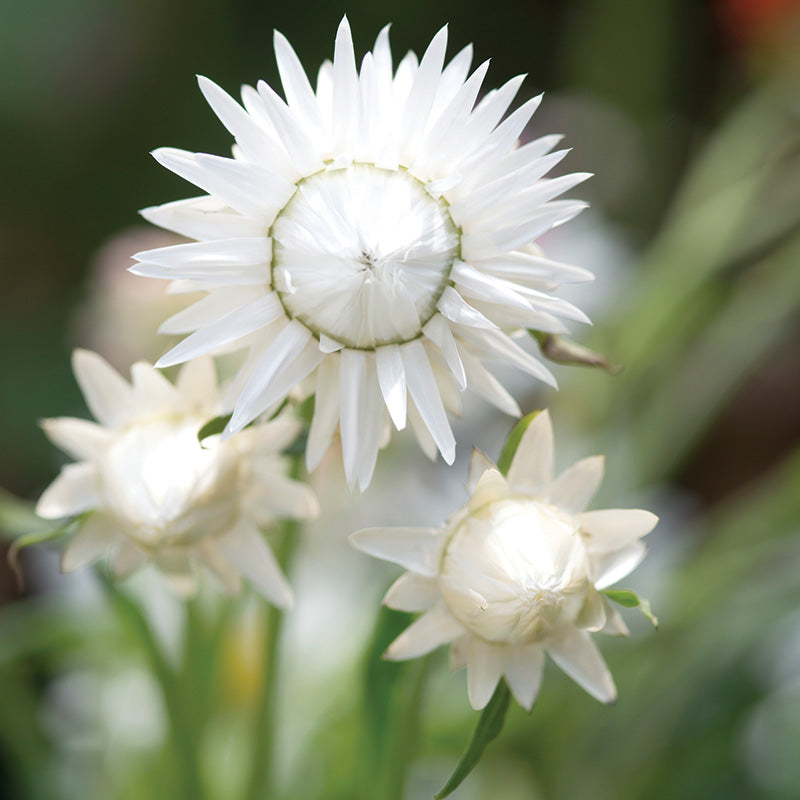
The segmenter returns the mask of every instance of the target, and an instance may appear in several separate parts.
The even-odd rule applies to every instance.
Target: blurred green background
[[[620,704],[612,710],[600,707],[551,670],[531,718],[517,709],[474,777],[455,796],[463,798],[615,798],[800,798],[800,240],[800,3],[792,0],[531,0],[331,4],[192,0],[7,0],[0,9],[0,270],[0,486],[20,498],[35,499],[61,463],[37,427],[40,417],[85,414],[68,362],[75,343],[99,348],[121,369],[137,357],[154,358],[168,346],[152,332],[166,314],[162,286],[123,277],[129,254],[159,241],[141,226],[136,210],[192,193],[147,155],[161,145],[226,154],[230,138],[204,103],[192,76],[206,74],[235,95],[240,83],[278,82],[270,38],[275,27],[289,38],[311,75],[332,52],[336,25],[346,11],[360,54],[389,20],[396,58],[410,48],[420,54],[441,24],[450,23],[449,54],[474,41],[476,64],[492,57],[487,87],[528,72],[520,99],[547,91],[529,135],[562,132],[572,150],[562,169],[596,173],[580,194],[592,203],[582,227],[565,226],[551,247],[598,273],[593,329],[574,335],[625,368],[620,375],[560,369],[560,394],[517,393],[525,410],[547,402],[575,441],[575,453],[608,452],[609,474],[602,500],[620,505],[648,502],[664,518],[640,587],[656,601],[663,629],[656,635],[637,625],[633,641],[600,643],[620,686]],[[177,796],[160,736],[158,688],[149,681],[136,637],[98,601],[74,601],[92,587],[58,583],[48,554],[25,554],[26,590],[0,566],[0,798],[152,798]],[[423,798],[439,788],[474,723],[462,685],[436,660],[421,717],[409,777],[380,784],[372,771],[401,746],[387,733],[365,741],[362,720],[378,684],[385,707],[400,706],[414,669],[361,685],[371,663],[356,647],[324,676],[332,696],[283,713],[303,716],[285,750],[279,796],[295,798]],[[195,686],[213,720],[202,732],[210,798],[235,797],[246,750],[247,683],[260,667],[248,653],[250,605],[235,610],[244,644],[229,632],[206,683]],[[458,433],[465,453],[474,440],[496,457],[502,437],[487,442],[467,418]],[[5,504],[0,519],[6,539],[24,531],[28,517]],[[387,466],[369,512],[378,523],[393,474]],[[320,659],[298,632],[293,658]],[[209,631],[223,612],[211,599],[202,608]],[[374,599],[392,574],[385,572],[362,589]],[[149,718],[126,716],[126,703],[155,709]]]

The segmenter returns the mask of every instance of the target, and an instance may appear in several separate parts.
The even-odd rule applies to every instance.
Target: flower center
[[[588,561],[582,540],[571,517],[550,506],[527,499],[511,499],[496,502],[469,517],[457,528],[447,546],[442,563],[440,589],[446,604],[457,619],[471,632],[489,641],[522,644],[542,640],[563,626],[573,623],[583,605],[588,587]]]
[[[272,283],[290,317],[296,318],[318,336],[324,335],[350,348],[367,349],[415,339],[433,315],[460,249],[460,234],[449,213],[447,203],[428,194],[423,183],[404,171],[387,170],[360,163],[341,169],[319,172],[299,182],[295,194],[275,219],[271,232],[273,242]]]

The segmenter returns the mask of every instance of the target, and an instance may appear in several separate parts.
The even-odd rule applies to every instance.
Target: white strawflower
[[[213,363],[210,357],[199,358],[183,367],[174,385],[150,365],[142,362],[132,365],[130,385],[97,354],[81,349],[73,353],[73,371],[97,423],[71,417],[44,420],[44,431],[57,446],[79,461],[67,465],[40,498],[35,512],[50,520],[89,512],[62,554],[61,567],[67,573],[109,554],[112,572],[121,579],[151,561],[181,594],[195,589],[194,563],[207,567],[230,593],[238,591],[243,576],[273,604],[288,608],[293,594],[260,530],[280,517],[307,519],[317,514],[317,500],[307,485],[287,478],[281,452],[298,435],[302,425],[286,416],[246,431],[234,440],[223,442],[218,434],[198,441],[200,426],[222,411]]]
[[[475,450],[470,472],[471,499],[441,528],[378,528],[359,531],[350,537],[355,546],[369,554],[402,565],[409,570],[389,588],[383,602],[391,608],[409,612],[426,612],[395,640],[385,654],[391,660],[414,658],[452,641],[452,668],[467,666],[469,698],[474,709],[484,708],[502,676],[523,708],[531,709],[538,692],[546,653],[585,690],[604,703],[617,698],[613,678],[588,632],[629,633],[620,615],[601,592],[634,569],[645,555],[645,545],[639,540],[653,529],[658,517],[642,509],[583,511],[601,482],[605,462],[600,455],[582,460],[553,480],[553,441],[551,421],[546,411],[537,416],[524,434],[506,477],[482,454]]]
[[[193,333],[159,360],[158,366],[172,365],[218,348],[249,347],[226,435],[237,431],[285,397],[302,380],[304,392],[317,394],[307,453],[307,468],[316,467],[339,425],[347,482],[368,485],[389,417],[398,431],[410,422],[423,449],[434,458],[437,448],[449,464],[454,460],[455,443],[445,411],[460,412],[460,392],[468,387],[511,415],[520,415],[518,405],[484,366],[485,360],[511,364],[554,386],[552,374],[508,335],[528,328],[563,333],[560,317],[588,322],[583,312],[551,293],[561,283],[592,279],[590,272],[545,259],[532,242],[540,235],[577,214],[586,204],[553,199],[588,177],[584,172],[548,180],[543,177],[568,151],[549,152],[561,137],[548,135],[518,148],[517,140],[541,99],[532,99],[502,120],[525,76],[518,76],[476,102],[489,62],[468,75],[473,50],[468,45],[445,66],[446,27],[435,36],[420,62],[411,52],[394,69],[386,26],[357,69],[349,25],[344,18],[337,32],[333,62],[323,62],[314,90],[289,42],[276,31],[274,45],[286,101],[264,82],[242,88],[243,108],[209,79],[199,78],[202,93],[236,140],[232,159],[168,148],[153,153],[159,162],[209,194],[144,210],[147,220],[199,242],[138,253],[136,274],[178,280],[177,286],[207,290],[208,297],[164,323],[164,333]]]

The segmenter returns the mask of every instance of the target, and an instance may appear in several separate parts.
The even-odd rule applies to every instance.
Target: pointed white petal
[[[651,532],[658,522],[658,517],[649,511],[638,509],[605,509],[581,513],[576,518],[582,530],[588,534],[587,547],[591,553],[604,553],[625,547]]]
[[[62,572],[67,573],[74,571],[91,563],[107,553],[114,545],[116,538],[109,528],[110,521],[98,514],[93,514],[85,520],[65,548],[61,556],[60,567]]]
[[[267,236],[269,225],[264,222],[254,221],[237,213],[216,198],[205,195],[203,196],[181,200],[143,209],[139,212],[143,218],[154,224],[188,238],[203,241],[218,239],[245,238]]]
[[[358,471],[359,443],[361,420],[361,413],[360,403],[366,368],[366,358],[364,353],[345,348],[340,355],[339,389],[340,393],[340,427],[345,475],[350,489],[354,486]]]
[[[204,540],[200,542],[194,550],[194,555],[213,575],[220,583],[225,592],[230,595],[237,595],[241,589],[241,577],[234,567],[227,560],[218,549],[215,541]]]
[[[603,659],[589,634],[583,631],[575,630],[560,638],[546,641],[546,648],[549,655],[562,670],[592,696],[604,703],[614,703],[617,696],[616,689],[610,673]]]
[[[484,300],[498,304],[520,308],[526,311],[530,309],[530,304],[523,296],[519,294],[511,284],[503,280],[482,273],[456,258],[451,274],[460,294],[480,300]]]
[[[391,528],[373,528],[363,529],[350,535],[349,540],[354,547],[374,557],[395,563],[422,576],[434,577],[438,574],[441,555],[446,539],[443,529],[433,528],[393,527]]]
[[[376,349],[376,362],[379,385],[387,409],[397,430],[403,430],[406,424],[407,398],[406,378],[404,366],[399,346],[395,344],[382,347]]]
[[[646,546],[641,541],[636,541],[620,550],[595,555],[590,553],[590,559],[596,588],[600,590],[610,587],[626,576],[638,566],[646,555]]]
[[[576,626],[584,630],[591,631],[598,631],[604,628],[606,624],[605,598],[600,593],[594,589],[590,588],[587,593],[585,601],[575,621]]]
[[[111,432],[101,426],[87,420],[63,417],[43,420],[41,426],[50,440],[60,449],[77,460],[92,460],[98,458],[105,450],[112,437]]]
[[[128,541],[123,540],[112,554],[110,566],[113,576],[118,580],[123,580],[145,564],[148,559],[147,554]]]
[[[170,334],[186,334],[211,323],[215,322],[227,314],[265,295],[264,289],[260,287],[243,287],[238,286],[213,290],[206,296],[167,319],[159,328],[159,333]]]
[[[372,358],[368,356],[365,370],[360,390],[359,408],[361,412],[361,422],[358,463],[358,478],[359,488],[363,491],[367,488],[372,478],[377,459],[385,415],[375,364]]]
[[[497,325],[464,301],[456,290],[449,286],[444,291],[437,304],[437,310],[445,317],[451,321],[456,323],[484,329],[496,329]]]
[[[606,616],[606,624],[601,632],[608,635],[617,636],[629,636],[630,632],[624,620],[614,604],[604,597],[603,599]]]
[[[463,364],[459,354],[457,345],[449,325],[443,316],[435,314],[423,329],[423,334],[438,347],[444,358],[448,368],[461,390],[465,390],[467,380]]]
[[[423,346],[417,339],[404,344],[401,348],[409,393],[423,421],[433,437],[442,456],[446,463],[452,464],[455,458],[455,442],[429,360]]]
[[[460,347],[459,351],[464,365],[468,385],[471,391],[483,397],[489,402],[508,415],[515,417],[521,416],[521,410],[514,399],[505,388],[481,363],[479,359],[467,351],[466,347]]]
[[[182,341],[160,358],[156,365],[161,368],[173,365],[203,355],[243,337],[261,328],[282,316],[285,312],[275,293],[270,293],[230,312],[218,320],[199,329]]]
[[[131,368],[132,383],[135,395],[137,414],[164,413],[170,413],[180,409],[182,405],[181,395],[172,383],[167,380],[165,376],[152,366],[144,362],[137,362]]]
[[[252,492],[244,498],[248,509],[252,512],[257,523],[264,526],[271,525],[278,518],[287,518],[301,520],[312,520],[319,514],[319,504],[313,491],[303,482],[290,479],[271,470],[266,480],[257,480]]]
[[[317,373],[314,414],[311,424],[306,449],[306,467],[309,472],[316,468],[329,446],[339,420],[339,354],[335,353],[326,356],[320,364]]]
[[[72,360],[73,371],[90,411],[101,424],[111,427],[116,427],[126,422],[134,410],[134,397],[132,388],[102,357],[95,353],[77,348],[73,353]]]
[[[508,649],[503,645],[498,645],[483,641],[477,637],[472,637],[468,643],[467,658],[467,665],[468,693],[471,706],[476,710],[480,710],[484,708],[491,698],[497,685],[505,670],[508,658]]]
[[[605,461],[604,456],[593,456],[581,460],[565,471],[553,482],[549,492],[549,500],[551,504],[571,513],[576,514],[583,511],[597,492],[603,477]]]
[[[280,332],[261,355],[253,372],[239,396],[232,416],[223,435],[228,436],[240,430],[286,394],[294,384],[310,373],[323,357],[311,341],[312,337],[309,329],[292,319]]]
[[[464,633],[464,628],[450,613],[443,605],[437,605],[413,623],[398,637],[394,640],[383,656],[388,660],[404,660],[417,657],[425,654],[444,644],[448,643]]]
[[[553,472],[553,454],[554,450],[552,425],[548,411],[544,410],[531,422],[522,437],[508,472],[508,482],[514,489],[546,498],[552,480]]]
[[[505,677],[514,696],[520,704],[526,711],[530,711],[537,697],[543,675],[544,665],[544,649],[539,644],[511,647],[505,669]]]
[[[274,555],[259,531],[244,521],[240,521],[233,529],[217,540],[217,547],[220,553],[268,600],[279,608],[288,609],[293,606],[293,594]]]
[[[429,610],[440,598],[440,593],[435,579],[420,576],[412,572],[406,572],[394,582],[384,597],[382,603],[388,607],[396,610],[408,612],[419,612]]]
[[[414,400],[408,400],[407,415],[408,422],[420,447],[425,455],[432,461],[436,460],[438,452],[436,444],[430,432],[423,421],[413,401]]]
[[[79,462],[66,465],[57,477],[43,493],[36,506],[36,514],[46,519],[55,519],[66,517],[97,508],[101,505],[103,498],[97,466],[91,462]]]
[[[450,667],[453,672],[466,666],[467,664],[467,656],[470,639],[472,638],[470,634],[465,634],[452,642],[450,653]]]
[[[347,150],[347,144],[353,140],[352,133],[358,129],[358,79],[352,37],[348,20],[345,15],[340,23],[335,40],[333,67],[332,128],[334,136],[334,148]]]
[[[496,466],[487,455],[477,448],[473,448],[472,454],[470,459],[467,488],[470,493],[473,492],[483,474],[488,470],[497,470]]]
[[[192,405],[202,406],[213,405],[217,394],[217,382],[216,371],[213,359],[209,356],[201,356],[186,363],[179,371],[175,386],[182,397]]]
[[[308,125],[322,128],[322,122],[319,105],[300,61],[291,45],[283,35],[276,30],[274,34],[274,48],[280,76],[287,102],[294,112]]]
[[[288,180],[293,182],[299,178],[300,174],[266,131],[231,97],[212,81],[202,76],[198,76],[198,83],[205,98],[220,120],[235,138],[245,159],[264,166],[279,173]]]

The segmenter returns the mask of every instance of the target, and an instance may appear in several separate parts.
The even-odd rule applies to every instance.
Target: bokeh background
[[[541,241],[549,253],[597,272],[597,282],[569,293],[596,321],[573,335],[624,368],[620,374],[558,366],[562,392],[548,394],[516,376],[506,376],[524,409],[551,406],[563,465],[590,452],[608,453],[608,475],[600,504],[650,506],[662,516],[649,559],[630,584],[652,598],[663,623],[658,634],[634,617],[632,640],[602,642],[621,692],[615,709],[603,708],[551,669],[531,717],[516,709],[476,773],[454,796],[467,799],[800,798],[800,150],[800,3],[795,0],[526,0],[329,4],[234,0],[6,0],[0,8],[0,482],[0,525],[5,543],[34,525],[24,501],[34,500],[62,464],[36,425],[40,417],[86,414],[68,364],[76,344],[97,349],[123,371],[137,358],[155,359],[170,343],[154,332],[176,300],[163,295],[163,284],[125,273],[131,253],[168,241],[138,218],[136,209],[186,196],[189,188],[147,155],[161,145],[226,154],[230,138],[203,101],[192,76],[205,73],[233,94],[241,83],[278,82],[270,41],[274,27],[288,36],[311,75],[331,52],[341,13],[348,14],[361,54],[389,20],[394,54],[423,50],[440,25],[450,22],[450,54],[474,41],[476,64],[492,57],[487,87],[527,72],[520,99],[547,91],[527,135],[561,132],[572,151],[562,169],[596,173],[580,190],[592,208]],[[400,711],[415,669],[380,664],[374,657],[404,620],[385,617],[374,635],[378,598],[395,574],[347,550],[345,534],[366,524],[435,524],[462,501],[466,458],[473,443],[495,457],[512,422],[470,402],[457,428],[460,458],[451,470],[430,463],[402,436],[384,455],[367,496],[353,499],[345,489],[335,453],[314,478],[327,514],[306,533],[293,578],[301,602],[286,625],[276,796],[291,798],[424,798],[442,785],[476,719],[467,706],[463,675],[450,676],[442,653],[433,660],[419,719],[402,718],[388,735],[375,716]],[[0,797],[15,800],[183,797],[170,771],[164,705],[135,635],[115,616],[90,575],[60,578],[55,554],[42,547],[23,554],[24,589],[0,562]],[[228,612],[206,682],[194,685],[208,797],[238,798],[248,761],[248,717],[261,670],[258,602],[248,599]],[[176,659],[209,658],[186,643],[184,610],[144,575],[130,584]],[[222,612],[212,590],[197,601],[209,631]],[[391,773],[406,740],[415,743],[407,778]]]

